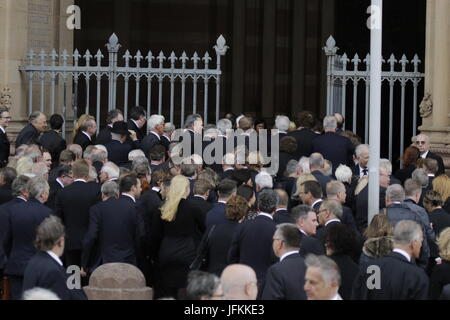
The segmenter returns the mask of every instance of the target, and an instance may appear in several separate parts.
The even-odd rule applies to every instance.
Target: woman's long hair
[[[169,190],[167,194],[166,200],[161,208],[161,216],[162,220],[170,222],[174,221],[176,217],[178,206],[182,198],[186,197],[189,193],[190,189],[189,188],[189,181],[185,176],[178,175],[172,178]]]

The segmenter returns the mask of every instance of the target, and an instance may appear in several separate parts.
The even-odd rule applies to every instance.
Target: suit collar
[[[132,196],[128,194],[124,193],[122,193],[120,197],[121,198],[125,198],[132,201],[134,203],[136,203],[136,199]]]
[[[281,262],[286,259],[295,258],[298,254],[299,256],[299,252],[297,251],[292,251],[288,252],[284,254],[280,257],[280,262]]]
[[[273,220],[273,216],[269,214],[264,212],[260,212],[257,217],[258,219],[259,217],[268,219]]]
[[[413,264],[411,258],[411,261],[406,260],[408,259],[402,254],[397,252],[395,252],[394,251],[390,253],[389,256],[396,259],[403,261],[403,262]]]

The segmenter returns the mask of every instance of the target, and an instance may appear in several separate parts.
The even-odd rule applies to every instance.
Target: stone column
[[[19,71],[19,66],[24,65],[27,59],[26,54],[32,48],[38,54],[42,48],[48,55],[53,48],[59,52],[66,48],[69,54],[73,52],[73,31],[66,28],[67,17],[66,10],[69,5],[73,4],[73,0],[0,0],[0,21],[2,21],[2,28],[0,28],[0,103],[5,104],[9,107],[13,119],[8,130],[9,135],[12,140],[27,122],[28,114],[28,103],[27,99],[28,83],[26,76]],[[33,89],[33,110],[39,110],[40,92],[39,87],[39,77],[35,74]],[[50,111],[49,100],[50,102],[49,76],[45,82],[44,112],[49,116]],[[61,112],[62,100],[62,92],[58,85],[56,92],[56,112]],[[68,88],[68,106],[71,106],[71,84]]]
[[[422,102],[420,112],[423,119],[423,125],[418,129],[422,132],[430,136],[431,144],[431,149],[443,157],[446,168],[450,169],[450,64],[450,25],[448,21],[450,20],[450,1],[446,0],[427,0],[426,46],[425,77],[425,98]]]

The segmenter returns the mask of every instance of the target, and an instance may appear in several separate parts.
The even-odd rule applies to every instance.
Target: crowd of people
[[[215,124],[204,124],[200,114],[189,115],[179,129],[160,115],[147,115],[142,107],[134,107],[126,120],[120,110],[109,111],[105,125],[100,131],[94,117],[84,114],[78,119],[72,137],[62,138],[63,118],[56,113],[49,118],[41,111],[29,115],[29,123],[17,136],[13,155],[6,132],[11,119],[8,109],[0,108],[0,269],[4,288],[14,300],[37,296],[40,289],[48,289],[46,296],[62,299],[87,299],[82,289],[68,287],[66,267],[79,266],[82,285],[87,285],[90,276],[98,266],[108,263],[125,263],[137,266],[142,272],[156,299],[170,298],[177,299],[305,300],[450,299],[450,179],[445,173],[442,158],[430,151],[430,140],[425,134],[419,134],[405,151],[401,168],[393,174],[392,163],[386,159],[379,161],[380,213],[368,222],[369,147],[354,132],[343,130],[344,119],[341,114],[328,115],[321,121],[310,111],[301,111],[294,121],[285,116],[277,116],[268,140],[263,138],[268,125],[247,115],[235,116],[229,113]],[[211,153],[219,162],[207,162],[204,155],[213,146],[222,146]]]

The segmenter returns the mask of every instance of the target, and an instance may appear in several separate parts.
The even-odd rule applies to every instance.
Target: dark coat
[[[228,263],[236,263],[245,264],[253,268],[257,276],[261,290],[263,288],[267,270],[277,259],[274,254],[272,248],[273,236],[276,226],[272,218],[260,215],[255,218],[255,219],[247,221],[239,225],[234,234],[231,246],[228,255]]]
[[[39,140],[40,134],[40,132],[31,124],[29,124],[23,128],[20,132],[16,139],[15,145],[17,149],[20,145],[27,144],[40,144]]]
[[[313,152],[317,152],[322,154],[324,158],[332,162],[333,168],[333,175],[336,170],[341,163],[350,167],[353,165],[352,157],[355,150],[354,146],[349,139],[333,132],[328,132],[314,139],[313,144]]]
[[[160,207],[162,203],[161,193],[151,189],[145,192],[139,197],[138,204],[140,208],[140,212],[142,212],[144,224],[145,224],[145,234],[148,238],[150,235],[151,226],[153,219],[153,215],[157,212]]]
[[[8,258],[5,270],[5,274],[19,276],[23,276],[27,264],[36,252],[34,244],[36,236],[36,229],[42,221],[53,213],[51,209],[48,208],[35,199],[31,199],[26,202],[19,202],[14,204],[9,207],[9,223],[6,228],[6,233],[4,243],[5,252]]]
[[[295,223],[295,222],[291,217],[289,213],[286,209],[280,209],[276,211],[273,217],[276,225],[286,223]]]
[[[161,138],[157,139],[159,138],[155,135],[156,134],[150,133],[144,138],[143,139],[141,145],[141,147],[146,157],[149,158],[149,153],[152,148],[157,145],[161,144]]]
[[[437,170],[436,176],[438,176],[442,174],[445,174],[445,168],[442,157],[430,151],[429,151],[426,157],[427,158],[429,158],[437,160],[438,164],[438,172]]]
[[[11,185],[7,184],[5,184],[0,186],[0,205],[6,203],[10,201],[14,198],[12,194],[12,192]]]
[[[300,253],[305,259],[308,254],[323,255],[325,254],[325,250],[323,244],[316,238],[311,236],[305,235],[303,232],[302,235],[300,243]]]
[[[404,256],[395,252],[391,252],[388,256],[375,260],[373,264],[379,267],[380,273],[380,289],[369,289],[367,285],[367,279],[374,274],[366,272],[368,270],[361,270],[356,277],[354,284],[352,298],[358,300],[423,300],[427,298],[428,294],[429,281],[427,276],[423,270],[407,260]]]
[[[111,128],[108,124],[107,126],[100,130],[100,131],[96,139],[96,144],[100,144],[106,146],[106,144],[110,142],[112,139],[111,133],[112,127]]]
[[[225,204],[220,202],[219,202],[215,204],[214,203],[213,209],[209,210],[206,216],[206,228],[209,229],[214,225],[216,225],[227,222],[228,219],[226,218],[225,211]]]
[[[127,121],[128,129],[136,132],[136,137],[141,143],[145,136],[144,128],[146,128],[145,124],[142,129],[139,129],[136,124],[131,120],[133,119],[128,119]]]
[[[101,264],[112,263],[125,263],[137,265],[137,254],[143,235],[139,228],[142,224],[138,212],[136,204],[132,199],[126,196],[122,195],[119,199],[111,198],[95,205],[90,208],[90,213],[89,228],[84,238],[83,243],[82,266],[86,268],[92,249],[98,240],[101,259]]]
[[[268,269],[264,289],[262,295],[262,300],[306,300],[307,298],[304,290],[306,267],[304,260],[300,254],[296,253],[286,257],[284,260],[273,265]]]
[[[315,132],[308,128],[304,128],[300,130],[291,131],[293,132],[288,133],[288,136],[291,136],[295,138],[297,142],[297,149],[294,155],[297,160],[304,156],[309,157],[313,151],[313,145],[312,141],[318,136]]]
[[[277,179],[281,179],[284,175],[287,165],[290,160],[296,160],[298,161],[300,159],[294,158],[296,157],[292,154],[291,154],[284,152],[280,152],[279,155],[279,166],[278,168]]]
[[[430,280],[430,287],[429,298],[433,300],[438,300],[442,292],[443,287],[450,284],[450,261],[442,260],[442,262],[440,265],[436,265],[433,269]]]
[[[352,295],[352,291],[353,283],[359,271],[359,267],[352,259],[349,255],[337,254],[333,254],[329,256],[338,266],[340,271],[341,279],[341,284],[338,292],[343,299],[344,300],[350,300]]]
[[[66,228],[66,250],[78,250],[82,249],[82,241],[88,229],[89,221],[89,211],[90,207],[101,201],[101,195],[100,186],[95,183],[85,183],[81,181],[75,181],[57,194],[55,204],[55,214],[61,218]]]
[[[229,169],[225,171],[223,171],[220,175],[220,180],[228,179],[232,179],[233,175],[233,173],[236,171],[233,169]]]
[[[10,152],[10,143],[7,134],[0,130],[0,168],[4,167],[8,164],[9,160]]]
[[[133,146],[129,143],[121,143],[120,141],[116,140],[112,140],[104,146],[106,147],[106,148],[108,152],[108,160],[114,163],[119,167],[125,165],[129,162],[128,157],[129,152],[133,150]]]
[[[49,130],[51,131],[46,132],[41,136],[40,141],[43,147],[49,151],[52,157],[52,163],[55,164],[59,162],[59,157],[62,151],[66,149],[67,145],[65,140],[63,139],[59,133],[53,130]]]
[[[450,214],[446,211],[443,209],[437,209],[429,213],[430,223],[431,221],[434,230],[437,237],[439,237],[440,234],[445,228],[450,227]]]
[[[85,300],[87,299],[84,293],[81,289],[69,289],[67,285],[68,278],[69,276],[64,268],[47,253],[43,251],[39,251],[32,257],[27,266],[24,273],[23,290],[24,291],[38,287],[50,290],[58,296],[62,300]]]
[[[406,180],[412,177],[412,173],[416,168],[414,164],[409,166],[408,167],[397,170],[394,175],[401,183],[403,185]]]
[[[164,149],[169,150],[169,148],[171,141],[169,138],[164,135],[162,135],[161,138],[161,144],[166,148]]]
[[[361,233],[368,225],[368,219],[367,221],[368,215],[368,185],[363,188],[357,196],[355,196],[355,221],[358,228]],[[385,208],[385,200],[386,188],[380,186],[379,207],[380,209]]]
[[[55,210],[55,203],[57,194],[64,188],[57,182],[59,181],[53,180],[55,181],[50,181],[49,184],[50,187],[49,196],[46,203],[44,204],[48,207],[53,210]]]
[[[322,190],[323,198],[326,198],[327,194],[326,193],[326,189],[327,183],[331,182],[333,180],[331,177],[327,176],[325,176],[322,172],[318,170],[315,170],[310,173],[317,179],[317,180],[321,186]]]
[[[94,145],[94,138],[96,137],[91,137],[91,139],[88,138],[82,131],[78,131],[78,132],[74,138],[73,141],[74,144],[76,144],[80,145],[83,151],[90,145]]]
[[[206,220],[206,217],[209,211],[213,209],[214,205],[201,197],[197,196],[194,195],[188,199],[188,203],[189,201],[191,205],[201,211],[205,218]]]

